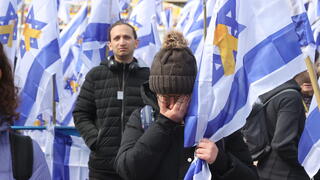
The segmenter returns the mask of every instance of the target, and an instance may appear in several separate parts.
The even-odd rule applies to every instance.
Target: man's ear
[[[135,49],[138,48],[139,42],[139,40],[137,38],[135,41]]]
[[[112,51],[112,48],[110,40],[109,42],[108,40],[107,45],[110,51]]]

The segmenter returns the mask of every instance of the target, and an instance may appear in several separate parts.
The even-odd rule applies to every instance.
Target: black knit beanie
[[[153,61],[151,68],[149,80],[149,86],[151,90],[155,93],[160,94],[192,94],[193,87],[197,72],[196,60],[190,49],[187,46],[187,41],[180,32],[175,31],[171,31],[165,35],[163,46],[159,52],[156,55]]]

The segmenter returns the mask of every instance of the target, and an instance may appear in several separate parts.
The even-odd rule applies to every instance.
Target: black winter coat
[[[131,116],[128,122],[121,142],[121,146],[118,153],[115,164],[116,169],[120,176],[127,180],[175,180],[183,178],[194,157],[194,148],[183,148],[184,134],[184,126],[176,123],[160,114],[155,95],[149,89],[148,85],[145,83],[142,95],[145,103],[152,106],[155,110],[155,122],[144,132],[141,122],[140,112],[141,108],[136,110]],[[237,132],[216,143],[219,149],[217,160],[210,167],[214,180],[233,180],[241,178],[248,180],[258,179],[257,173],[250,156],[248,149],[243,140],[240,132]]]
[[[120,179],[113,168],[114,160],[119,148],[121,139],[121,124],[125,124],[133,111],[137,108],[142,106],[143,102],[140,93],[140,85],[147,81],[149,76],[149,68],[141,68],[139,67],[129,71],[129,64],[123,65],[122,63],[118,63],[118,67],[116,69],[110,70],[107,61],[103,61],[100,65],[92,69],[87,75],[84,83],[81,88],[73,113],[75,126],[84,140],[86,144],[91,150],[89,162],[89,176],[99,179]],[[117,98],[117,94],[122,88],[122,84],[123,74],[125,82],[123,101]],[[123,123],[121,119],[122,105],[124,109]]]
[[[294,80],[290,80],[271,91],[261,96],[262,102],[264,102],[277,93],[285,89],[294,89],[297,91],[289,91],[279,95],[272,99],[266,106],[266,121],[269,135],[269,139],[271,139],[271,153],[263,159],[258,162],[258,172],[261,180],[309,180],[308,176],[298,161],[298,145],[300,137],[304,128],[305,118],[305,112],[302,101],[302,97],[300,93],[300,88]]]

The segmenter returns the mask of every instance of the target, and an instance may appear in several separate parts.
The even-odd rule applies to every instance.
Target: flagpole
[[[204,39],[206,39],[207,29],[207,17],[206,4],[206,0],[203,0],[203,6],[204,20]]]
[[[319,86],[317,81],[317,77],[315,73],[314,67],[313,66],[313,62],[312,64],[311,60],[309,56],[305,59],[305,62],[307,66],[307,68],[310,78],[313,89],[316,99],[319,110],[320,110],[320,93]]]

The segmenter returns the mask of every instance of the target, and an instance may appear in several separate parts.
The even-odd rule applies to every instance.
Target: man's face
[[[311,96],[313,95],[313,89],[310,78],[309,74],[306,70],[304,73],[303,71],[300,75],[302,80],[302,84],[300,85],[301,89],[301,93],[306,95]]]
[[[134,49],[137,48],[138,44],[138,40],[134,39],[134,35],[132,30],[129,26],[125,25],[120,25],[113,27],[113,28],[110,32],[110,41],[108,44],[109,49],[113,51],[116,60],[118,61],[125,62],[129,62],[132,60],[133,56]]]

